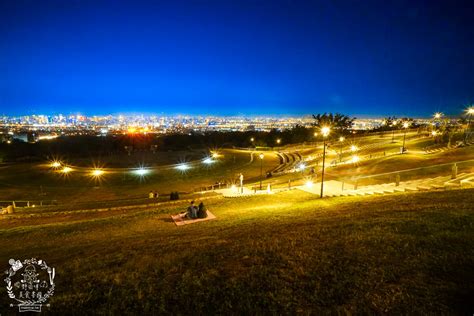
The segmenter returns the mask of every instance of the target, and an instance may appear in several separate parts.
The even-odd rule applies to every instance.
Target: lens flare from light
[[[183,163],[178,165],[175,168],[181,171],[185,171],[191,168],[188,164]]]
[[[352,163],[356,163],[360,161],[360,157],[356,155],[354,155],[351,160]]]
[[[133,171],[133,173],[137,175],[142,177],[148,174],[150,171],[144,168],[140,168]]]
[[[65,167],[60,171],[65,174],[66,174],[72,171],[72,168],[65,166],[67,167]]]
[[[215,162],[211,157],[208,157],[204,159],[203,162],[203,163],[207,164],[211,164]]]
[[[61,163],[58,161],[54,161],[49,165],[53,168],[57,168],[61,167]]]
[[[91,175],[95,177],[99,177],[103,175],[104,173],[105,172],[101,169],[94,169],[93,171],[92,169]]]

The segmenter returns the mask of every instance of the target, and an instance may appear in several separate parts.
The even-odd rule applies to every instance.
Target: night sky
[[[94,1],[0,0],[0,114],[12,115],[29,114],[79,113],[88,114],[126,113],[247,115],[262,114],[290,114],[295,115],[337,111],[352,115],[393,115],[428,116],[437,111],[457,115],[474,97],[474,1],[365,1],[228,1]]]

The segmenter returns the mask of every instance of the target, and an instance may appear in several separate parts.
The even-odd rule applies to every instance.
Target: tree
[[[327,126],[334,130],[335,132],[339,132],[341,134],[350,129],[351,129],[355,118],[350,118],[349,116],[338,113],[334,114],[330,113],[326,113],[322,114],[312,115],[315,120],[314,126],[321,128]]]

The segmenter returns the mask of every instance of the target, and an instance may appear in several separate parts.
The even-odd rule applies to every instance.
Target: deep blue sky
[[[474,3],[470,1],[380,1],[277,1],[229,1],[137,1],[27,0],[0,0],[0,114],[65,113],[103,114],[125,112],[211,114],[227,115],[242,114],[308,114],[329,111],[337,111],[353,115],[360,114],[376,115],[387,114],[427,116],[436,111],[455,114],[460,112],[466,104],[474,101]]]

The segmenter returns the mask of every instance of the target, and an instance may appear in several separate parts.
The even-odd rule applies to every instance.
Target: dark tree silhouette
[[[348,130],[352,128],[353,122],[356,118],[350,118],[349,116],[338,113],[335,114],[331,113],[326,113],[322,114],[312,115],[315,120],[314,126],[321,128],[321,127],[328,126],[336,132],[343,133]]]

